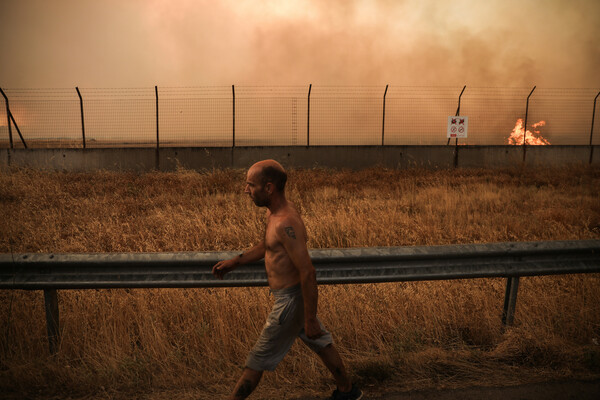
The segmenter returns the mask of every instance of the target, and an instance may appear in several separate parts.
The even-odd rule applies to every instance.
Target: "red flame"
[[[536,128],[545,126],[546,122],[544,121],[540,121],[536,123],[531,125],[532,131],[528,130],[526,132],[526,145],[550,145],[550,142],[542,136],[541,137],[540,131],[536,129]],[[522,145],[524,137],[524,123],[523,119],[519,118],[516,122],[515,126],[512,131],[508,139],[508,144],[513,145]]]

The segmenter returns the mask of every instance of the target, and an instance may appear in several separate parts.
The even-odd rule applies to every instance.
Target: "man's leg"
[[[243,372],[234,389],[234,390],[229,399],[233,400],[244,399],[248,397],[257,386],[262,376],[263,371],[256,371],[247,367],[246,367]]]
[[[343,392],[349,392],[352,388],[352,384],[341,359],[340,355],[332,344],[330,344],[317,353],[325,365],[332,374],[340,391]]]

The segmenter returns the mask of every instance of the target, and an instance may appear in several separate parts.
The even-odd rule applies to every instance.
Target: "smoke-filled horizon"
[[[596,22],[600,12],[600,1],[534,0],[530,1],[498,0],[485,1],[461,0],[449,2],[432,0],[324,1],[225,0],[221,1],[191,0],[112,0],[98,1],[76,0],[5,0],[0,3],[0,41],[4,58],[0,66],[0,86],[12,88],[47,87],[124,87],[222,85],[306,85],[443,85],[497,86],[600,87],[600,25]]]

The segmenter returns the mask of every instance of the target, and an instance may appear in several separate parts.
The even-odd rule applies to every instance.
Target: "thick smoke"
[[[9,0],[0,2],[0,39],[4,59],[0,66],[0,84],[4,87],[86,87],[181,86],[234,84],[283,85],[434,85],[588,87],[600,87],[600,75],[597,71],[600,64],[600,26],[596,19],[600,12],[600,1],[583,1],[536,0],[528,2],[508,0],[442,2],[433,0],[327,1],[256,1],[227,0],[221,1],[159,0],[150,1]]]

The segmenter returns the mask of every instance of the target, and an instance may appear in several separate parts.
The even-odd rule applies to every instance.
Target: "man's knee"
[[[261,371],[250,368],[246,366],[244,369],[242,376],[245,378],[250,380],[254,382],[258,382],[261,378],[263,374],[264,371]]]
[[[324,347],[323,347],[317,351],[317,354],[320,355],[324,352],[329,350],[333,348],[333,343],[329,343],[331,344],[328,344]]]

